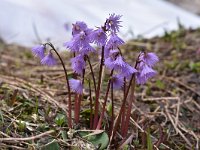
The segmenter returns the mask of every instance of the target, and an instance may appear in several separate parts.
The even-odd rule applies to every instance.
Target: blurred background
[[[127,40],[139,37],[137,36],[148,38],[159,35],[161,35],[166,31],[174,30],[178,28],[178,23],[180,23],[187,28],[191,27],[196,29],[200,24],[200,17],[198,16],[200,13],[200,0],[125,0],[72,0],[58,0],[60,1],[52,0],[0,0],[1,9],[0,10],[0,37],[7,43],[16,43],[25,46],[31,46],[37,43],[49,41],[58,46],[62,46],[65,41],[71,37],[71,24],[77,21],[85,21],[91,28],[102,25],[110,13],[114,13],[123,15],[122,20],[123,21],[120,36]]]

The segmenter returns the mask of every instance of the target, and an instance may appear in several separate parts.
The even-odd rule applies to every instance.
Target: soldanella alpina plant
[[[68,112],[67,116],[69,129],[80,122],[81,101],[84,101],[83,94],[84,89],[89,89],[90,109],[90,129],[106,129],[111,140],[115,135],[118,130],[124,138],[128,131],[128,125],[130,120],[132,105],[135,99],[134,93],[136,84],[137,85],[145,84],[148,80],[156,75],[156,71],[152,68],[159,60],[155,53],[144,51],[139,52],[135,62],[132,64],[127,63],[122,54],[120,48],[125,42],[117,35],[121,27],[120,23],[121,15],[111,14],[106,20],[104,24],[94,29],[89,28],[85,22],[78,21],[72,25],[72,37],[70,41],[64,43],[64,45],[73,56],[71,59],[71,67],[74,73],[73,78],[69,77],[63,61],[60,55],[51,43],[46,43],[32,48],[32,52],[41,60],[41,64],[52,66],[56,64],[55,54],[57,55],[63,67],[66,76],[66,80],[68,91]],[[123,93],[123,97],[119,112],[115,111],[114,106],[115,105],[114,98],[114,89],[122,92]],[[109,117],[105,119],[104,117],[107,112],[107,101],[110,97],[112,109]],[[93,59],[96,54],[100,60],[97,61],[98,65],[94,65]],[[71,101],[74,97],[75,104],[73,111]],[[100,99],[104,99],[101,106]],[[106,76],[110,78],[103,78]],[[126,107],[127,103],[129,107]],[[106,122],[109,122],[109,126]]]

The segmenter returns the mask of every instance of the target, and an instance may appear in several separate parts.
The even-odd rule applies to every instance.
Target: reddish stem
[[[92,97],[91,90],[90,79],[89,81],[89,89],[90,103],[90,129],[92,129],[93,121],[93,110]]]
[[[115,134],[119,125],[121,116],[122,114],[123,109],[125,106],[126,101],[129,91],[129,90],[131,86],[132,80],[133,82],[134,74],[132,74],[128,87],[126,91],[126,93],[123,100],[119,113],[117,119],[116,117],[116,122],[114,127],[113,128],[113,132],[112,130],[113,136],[112,134],[113,138]]]
[[[79,101],[78,103],[79,99],[79,95],[77,94],[75,94],[75,110],[74,108],[75,121],[76,125],[79,121],[79,112],[78,114],[79,111],[79,106],[78,105]]]
[[[93,129],[95,129],[97,125],[98,121],[98,117],[99,105],[99,98],[100,94],[101,86],[102,73],[104,62],[104,46],[102,46],[101,60],[99,74],[98,84],[96,94],[95,105],[94,120],[93,125]]]
[[[111,114],[111,127],[113,127],[113,123],[114,123],[114,93],[113,93],[113,82],[111,83],[111,105],[112,105],[112,114]],[[112,129],[112,128],[111,128]]]
[[[68,124],[69,128],[72,128],[72,122],[71,109],[72,111],[71,104],[71,93],[70,86],[68,78],[67,70],[66,69],[63,61],[61,57],[57,51],[51,43],[46,43],[46,45],[49,45],[56,54],[58,57],[64,70],[66,80],[67,84],[68,92],[68,116],[67,114],[68,118]]]
[[[125,137],[127,135],[128,129],[129,124],[131,115],[132,106],[135,99],[134,95],[135,85],[135,77],[131,86],[131,92],[129,102],[127,111],[126,115],[126,119],[124,124],[125,124],[124,128],[122,132],[122,136]]]
[[[126,111],[125,112],[126,109],[125,108],[126,106],[122,108],[121,123],[122,121],[121,128],[121,132],[123,132],[125,124],[123,123],[125,119],[125,115]],[[124,97],[125,99],[126,89],[126,79],[124,76],[124,86],[123,91]]]
[[[111,82],[111,100],[112,110],[111,119],[111,123],[109,129],[109,138],[111,136],[112,132],[112,130],[114,122],[114,100],[113,87],[113,82]]]
[[[76,94],[75,101],[75,113],[74,111],[75,116],[75,120],[76,124],[78,124],[80,116],[80,107],[82,99],[82,94]],[[83,70],[82,81],[82,85],[84,85],[85,70],[84,68]]]
[[[89,58],[90,57],[86,56],[88,61],[91,72],[92,77],[94,85],[95,92],[95,94],[97,90],[96,87],[96,82],[93,69]]]
[[[106,94],[104,100],[103,107],[100,118],[98,122],[97,128],[95,129],[99,130],[101,127],[102,121],[104,116],[106,104],[107,103],[108,95],[110,89],[111,81],[113,79],[109,79],[107,87]],[[112,77],[114,70],[112,70],[110,74],[110,77]]]
[[[125,106],[126,100],[128,96],[129,91],[132,84],[133,79],[134,81],[134,87],[135,85],[135,73],[132,74],[127,90],[126,88],[125,91],[126,91],[125,94],[124,99],[122,103],[118,117],[116,118],[116,122],[114,128],[113,126],[112,137],[114,137],[120,122],[120,117],[121,119],[122,112]],[[140,54],[139,54],[136,61],[134,69],[135,68],[136,69],[139,62],[139,60]]]

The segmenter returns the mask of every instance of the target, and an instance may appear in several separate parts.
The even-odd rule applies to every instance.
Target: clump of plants
[[[139,56],[132,56],[136,58],[131,65],[125,60],[119,47],[125,43],[118,35],[118,33],[121,27],[121,15],[111,14],[102,26],[96,27],[95,29],[89,28],[85,22],[78,21],[72,25],[72,39],[64,44],[68,51],[72,54],[73,58],[71,58],[71,67],[73,71],[73,76],[68,76],[68,71],[65,67],[65,65],[59,53],[51,43],[47,43],[34,47],[32,50],[35,56],[40,58],[41,64],[51,66],[56,65],[57,61],[54,57],[57,55],[63,67],[66,79],[66,85],[68,90],[67,109],[68,128],[73,129],[75,125],[80,123],[81,119],[81,111],[85,109],[82,107],[81,102],[84,101],[84,90],[89,92],[90,107],[89,116],[88,130],[92,130],[95,134],[89,134],[82,133],[83,137],[87,137],[104,132],[108,137],[108,142],[100,149],[106,148],[109,142],[111,145],[116,137],[116,133],[119,132],[124,139],[127,136],[131,113],[133,103],[135,99],[134,93],[136,84],[137,85],[145,84],[149,79],[156,75],[156,71],[152,68],[159,60],[155,53],[149,52],[143,50],[137,54]],[[119,111],[115,110],[115,105],[114,96],[114,91],[118,91],[123,97]],[[94,58],[98,58],[97,61],[98,65],[93,65]],[[72,100],[74,100],[74,107],[72,107]],[[108,99],[112,100],[108,105]],[[95,138],[91,142],[95,144]],[[109,104],[110,109],[107,109]],[[99,101],[103,99],[103,102]]]

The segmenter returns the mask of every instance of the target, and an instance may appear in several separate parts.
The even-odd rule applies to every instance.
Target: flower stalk
[[[102,73],[104,62],[104,46],[102,46],[101,60],[100,65],[99,74],[98,83],[97,90],[95,96],[96,96],[95,101],[94,117],[93,128],[94,129],[97,127],[98,119],[99,103],[99,99],[101,87]]]
[[[60,55],[55,48],[51,43],[47,43],[44,45],[49,45],[56,54],[58,57],[60,61],[64,71],[65,75],[66,83],[67,83],[68,93],[68,116],[67,114],[68,118],[68,124],[69,128],[72,128],[72,119],[71,110],[72,112],[71,103],[71,93],[69,81],[68,76],[67,70],[62,59]]]
[[[101,129],[102,119],[103,121],[106,106],[107,101],[109,92],[111,85],[112,79],[113,78],[109,79],[107,86],[106,94],[104,100],[102,112],[99,119],[96,129],[99,130]],[[113,73],[114,70],[112,70],[110,74],[110,77],[112,77]]]

